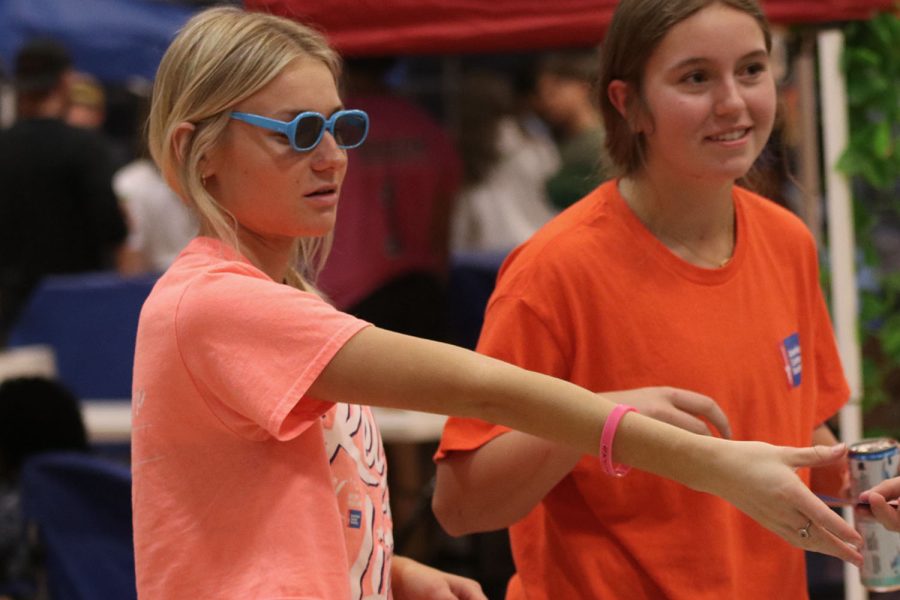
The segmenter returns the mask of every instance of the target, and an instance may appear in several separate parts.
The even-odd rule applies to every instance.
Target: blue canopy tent
[[[194,7],[158,0],[0,0],[0,55],[5,71],[9,74],[16,52],[25,42],[36,37],[50,37],[64,44],[70,50],[76,69],[90,73],[106,83],[125,83],[137,78],[149,81],[153,79],[160,59],[175,33],[195,11]]]

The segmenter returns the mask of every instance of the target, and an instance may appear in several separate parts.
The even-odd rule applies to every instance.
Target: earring
[[[205,189],[207,180],[207,175],[201,175],[201,184]]]

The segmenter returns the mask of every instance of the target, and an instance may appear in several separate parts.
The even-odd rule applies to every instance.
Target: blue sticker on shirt
[[[350,509],[349,512],[349,522],[348,524],[350,528],[360,529],[362,522],[362,511]]]
[[[781,347],[781,352],[784,365],[784,369],[787,379],[790,388],[796,388],[801,384],[802,368],[802,358],[800,342],[798,333],[793,333],[782,342]]]

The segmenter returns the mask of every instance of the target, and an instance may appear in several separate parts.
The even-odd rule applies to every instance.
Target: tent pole
[[[819,75],[822,109],[824,162],[827,211],[832,308],[836,337],[844,369],[850,388],[850,399],[840,414],[840,439],[850,445],[862,437],[861,385],[861,362],[857,318],[857,292],[855,268],[855,244],[851,196],[848,178],[836,169],[836,163],[847,145],[849,136],[846,84],[840,64],[844,43],[843,33],[839,29],[822,30],[818,35],[819,57]],[[867,591],[861,586],[858,568],[846,562],[844,568],[845,600],[865,600]],[[844,517],[850,521],[852,509],[844,508]]]
[[[797,115],[799,130],[799,137],[797,141],[799,156],[798,172],[801,215],[815,237],[817,244],[821,245],[823,238],[823,221],[821,211],[821,174],[819,165],[820,151],[818,122],[819,110],[817,106],[816,73],[816,39],[814,33],[802,33],[800,51],[794,62],[793,69],[796,75],[798,98]]]

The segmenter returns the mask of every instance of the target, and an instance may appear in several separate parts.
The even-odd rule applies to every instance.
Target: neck
[[[241,229],[240,236],[242,244],[251,255],[250,260],[277,283],[282,283],[286,281],[287,273],[292,268],[297,255],[297,240],[292,238],[283,238],[276,240],[266,239],[264,240],[251,233]]]
[[[736,240],[735,216],[732,195],[732,182],[725,185],[685,185],[683,181],[676,184],[658,180],[646,175],[620,179],[619,189],[629,207],[655,237],[671,251],[689,263],[706,268],[718,268],[725,265],[733,254]]]

